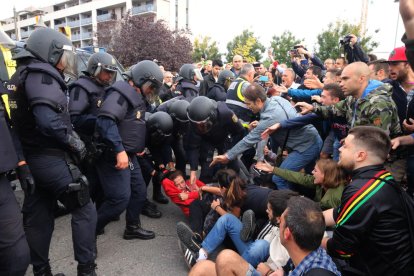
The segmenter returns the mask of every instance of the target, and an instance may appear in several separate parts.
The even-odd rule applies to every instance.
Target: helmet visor
[[[100,83],[101,83],[104,85],[112,85],[114,82],[116,78],[117,74],[117,68],[114,66],[108,65],[104,65],[103,64],[99,65],[101,68],[100,73],[96,77]]]
[[[65,74],[71,78],[76,79],[78,78],[77,65],[77,58],[72,46],[64,45],[63,49],[64,49],[62,56],[60,61],[64,67],[63,72]]]
[[[194,69],[194,71],[196,78],[198,81],[202,81],[203,79],[203,77],[201,73],[200,69],[196,68],[198,69]]]
[[[192,120],[188,115],[188,117],[192,125],[196,128],[197,132],[201,134],[205,134],[209,132],[212,128],[213,127],[213,123],[210,119],[210,117],[202,121],[196,121]]]

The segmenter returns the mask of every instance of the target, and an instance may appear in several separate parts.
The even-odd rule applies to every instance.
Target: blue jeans
[[[333,146],[333,160],[338,162],[339,160],[339,149],[341,146],[340,142],[338,138],[335,138],[335,140]]]
[[[318,157],[322,147],[323,142],[319,136],[318,137],[314,144],[304,151],[303,152],[299,152],[295,150],[289,153],[288,157],[284,160],[280,166],[280,168],[294,171],[298,171],[304,168],[309,173],[312,171],[315,161]],[[274,175],[272,178],[273,184],[274,182],[279,190],[286,189],[294,189],[294,187],[291,183],[284,179],[278,176]]]
[[[240,239],[240,232],[242,228],[242,222],[238,218],[231,214],[225,214],[219,218],[215,225],[206,237],[202,243],[202,248],[209,253],[213,252],[223,241],[227,234],[231,239],[236,247],[239,254],[249,263],[256,267],[259,263],[264,261],[268,258],[269,254],[269,248],[270,246],[268,242],[264,240],[249,241],[245,242]]]

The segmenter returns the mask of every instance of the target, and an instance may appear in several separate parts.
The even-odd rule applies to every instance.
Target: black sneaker
[[[184,244],[189,249],[194,252],[198,252],[200,250],[201,246],[201,245],[194,236],[194,233],[188,225],[183,222],[178,222],[177,225],[177,233],[179,238]]]
[[[178,244],[179,248],[182,253],[184,257],[184,259],[189,269],[190,269],[196,264],[197,254],[189,249],[181,240],[178,240]]]
[[[248,241],[252,239],[255,231],[256,226],[255,221],[255,215],[253,211],[251,210],[247,210],[243,213],[242,220],[242,228],[240,232],[240,237],[242,241]]]

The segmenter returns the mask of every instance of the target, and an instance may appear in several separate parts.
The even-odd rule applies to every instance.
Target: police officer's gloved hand
[[[87,153],[87,151],[86,147],[84,143],[80,138],[77,133],[73,131],[72,134],[68,135],[68,144],[70,148],[71,151],[76,155],[77,161],[80,161],[84,159]]]
[[[29,166],[26,164],[24,164],[17,167],[16,172],[18,178],[20,182],[22,188],[25,194],[25,196],[31,195],[34,193],[35,189],[35,182],[30,170]]]

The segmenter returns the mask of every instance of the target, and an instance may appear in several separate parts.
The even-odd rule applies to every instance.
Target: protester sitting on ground
[[[339,167],[335,161],[328,159],[319,159],[316,163],[311,175],[280,168],[272,166],[272,165],[266,162],[258,162],[255,166],[257,169],[274,174],[283,178],[290,182],[310,188],[314,188],[316,191],[315,196],[313,200],[320,203],[321,208],[324,210],[337,207],[340,203],[343,190],[347,182],[345,172]]]
[[[308,276],[312,275],[323,276],[341,275],[336,266],[325,250],[320,247],[320,242],[324,234],[325,226],[324,218],[320,208],[317,204],[306,198],[300,197],[293,197],[289,199],[286,209],[280,217],[280,242],[286,249],[294,266],[288,274],[292,276],[301,275]],[[274,268],[260,264],[256,270],[236,253],[230,250],[224,250],[218,256],[216,260],[216,267],[217,275],[252,275],[281,276],[286,275],[281,266]]]
[[[219,217],[229,212],[238,217],[241,215],[241,208],[244,202],[245,196],[245,183],[236,173],[236,172],[230,169],[218,170],[217,177],[219,193],[214,192],[214,194],[203,194],[200,198],[193,201],[190,205],[189,221],[191,229],[196,234],[202,239],[211,229]],[[206,189],[214,188],[212,187],[204,186],[202,190]]]
[[[196,199],[200,198],[200,192],[204,189],[207,193],[207,190],[212,193],[219,194],[219,188],[213,187],[205,186],[205,184],[199,180],[196,180],[196,185],[191,185],[189,180],[185,181],[182,171],[177,170],[172,173],[166,178],[162,180],[162,185],[166,194],[176,205],[180,207],[183,212],[186,216],[189,216],[189,205]]]
[[[204,275],[201,271],[209,271],[208,275],[215,275],[214,263],[210,261],[203,262],[199,262],[210,253],[214,251],[223,241],[226,235],[230,237],[240,255],[249,265],[253,269],[259,265],[274,269],[285,266],[289,258],[287,252],[280,242],[279,228],[280,216],[286,208],[288,200],[292,197],[298,196],[298,193],[288,190],[274,190],[269,195],[267,200],[267,211],[269,222],[258,235],[256,240],[252,240],[250,235],[254,226],[254,213],[247,210],[243,216],[243,222],[231,215],[222,216],[201,244],[197,243],[189,231],[181,233],[180,239],[188,250],[183,252],[189,265],[195,264],[196,258],[199,263],[190,271],[189,275]]]

